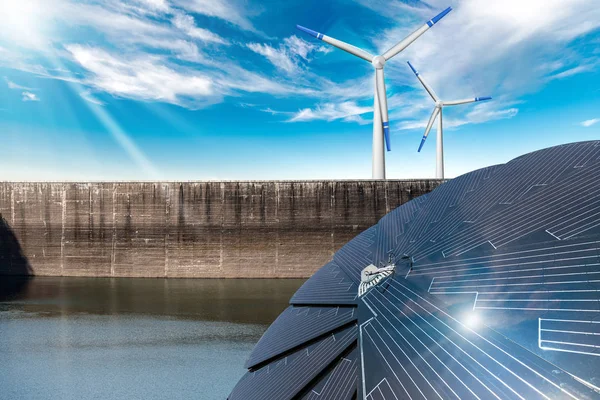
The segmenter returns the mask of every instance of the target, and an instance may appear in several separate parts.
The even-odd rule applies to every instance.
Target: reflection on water
[[[58,278],[37,278],[19,285],[20,290],[11,292],[10,298],[0,302],[0,353],[3,357],[0,372],[0,399],[112,399],[116,398],[139,399],[224,399],[244,372],[243,364],[253,346],[267,327],[287,305],[288,300],[303,280],[186,280]],[[0,276],[3,283],[0,288],[6,287],[7,277]]]

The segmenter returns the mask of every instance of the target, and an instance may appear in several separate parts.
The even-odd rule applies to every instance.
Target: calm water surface
[[[9,281],[7,277],[0,276],[0,399],[224,399],[245,371],[243,365],[253,346],[268,326],[286,306],[291,296],[304,280],[216,280],[182,279],[162,280],[148,279],[36,278],[26,281]]]

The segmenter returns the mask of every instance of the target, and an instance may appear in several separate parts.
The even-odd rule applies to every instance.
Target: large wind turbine
[[[492,97],[479,97],[468,99],[452,101],[441,101],[434,91],[426,83],[410,62],[407,62],[409,66],[435,103],[435,106],[432,114],[429,120],[418,150],[420,152],[437,117],[438,117],[436,156],[436,179],[444,179],[444,165],[443,142],[443,133],[442,110],[444,106],[451,106],[471,103],[481,101],[490,100]]]
[[[321,40],[371,63],[375,69],[374,111],[373,124],[373,136],[372,179],[385,179],[385,166],[384,135],[386,144],[387,150],[391,150],[390,144],[388,111],[386,90],[385,86],[383,69],[386,61],[401,52],[442,18],[451,11],[451,6],[446,9],[409,35],[382,55],[374,56],[367,52],[361,49],[341,41],[304,27],[297,24],[297,28]]]

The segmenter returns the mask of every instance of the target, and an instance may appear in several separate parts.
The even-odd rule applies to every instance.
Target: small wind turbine
[[[436,161],[436,179],[444,179],[444,165],[443,142],[443,134],[442,111],[443,107],[465,104],[481,101],[490,100],[492,97],[479,97],[468,99],[452,101],[441,101],[434,91],[428,86],[410,62],[408,61],[409,66],[435,103],[435,107],[429,120],[418,150],[420,152],[437,117],[439,116],[437,132]]]
[[[388,111],[387,100],[383,69],[386,61],[401,52],[442,18],[451,11],[451,7],[449,7],[427,22],[421,27],[409,35],[382,55],[374,56],[367,52],[361,49],[341,41],[304,27],[297,24],[298,29],[336,47],[367,61],[371,63],[375,69],[374,111],[373,124],[373,134],[372,179],[385,179],[385,166],[384,135],[387,151],[391,150],[390,144]]]

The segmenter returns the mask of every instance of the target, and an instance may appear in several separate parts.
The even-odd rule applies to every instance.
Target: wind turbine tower
[[[451,11],[451,7],[449,7],[423,25],[387,51],[382,55],[374,56],[367,52],[361,49],[344,42],[304,27],[297,24],[297,28],[323,41],[371,63],[375,70],[375,78],[373,126],[372,169],[372,179],[385,179],[385,162],[384,139],[387,151],[391,151],[389,129],[388,107],[384,75],[384,66],[387,61],[402,51],[428,30],[436,23]]]
[[[423,79],[410,62],[407,63],[430,96],[435,103],[435,106],[427,125],[418,150],[420,152],[436,119],[438,120],[436,151],[436,179],[444,179],[444,162],[443,139],[443,130],[442,113],[443,107],[472,103],[474,102],[490,100],[492,97],[479,97],[461,100],[449,101],[441,101],[434,91],[431,88]]]

